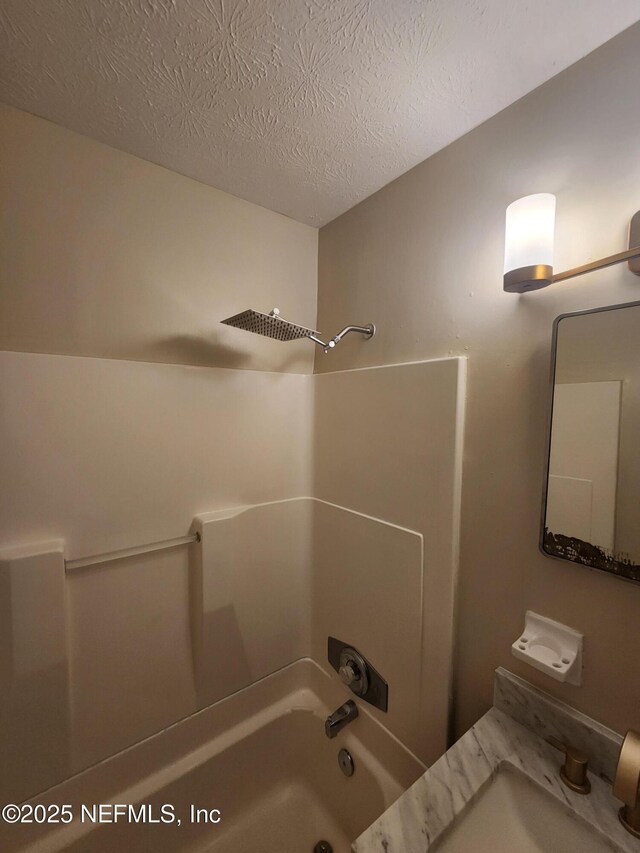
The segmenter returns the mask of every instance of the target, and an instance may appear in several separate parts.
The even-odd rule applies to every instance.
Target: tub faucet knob
[[[357,666],[353,660],[349,660],[341,666],[339,670],[339,677],[345,685],[349,686],[360,678],[360,675]]]
[[[361,655],[354,649],[350,647],[344,647],[341,651],[339,662],[337,669],[340,678],[345,685],[357,696],[365,696],[369,689],[369,679],[367,663]]]

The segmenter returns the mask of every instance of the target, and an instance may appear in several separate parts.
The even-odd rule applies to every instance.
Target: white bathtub
[[[5,853],[53,853],[60,850],[69,853],[249,853],[311,853],[318,840],[328,840],[336,853],[348,853],[352,841],[427,769],[401,743],[367,713],[366,704],[359,702],[360,716],[331,741],[324,734],[324,719],[352,694],[310,660],[303,659],[30,800],[40,819],[50,805],[68,805],[75,818],[69,825],[0,825],[0,849]],[[343,746],[351,751],[356,771],[349,779],[340,770],[336,756]],[[96,804],[106,804],[102,817],[113,822],[115,804],[121,806],[116,822],[92,824]],[[172,823],[129,822],[136,815]],[[135,814],[124,814],[127,804],[135,804]],[[193,808],[199,811],[200,822],[193,822]]]

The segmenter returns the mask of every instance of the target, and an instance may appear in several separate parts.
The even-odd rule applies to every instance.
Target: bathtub
[[[73,820],[66,824],[0,824],[0,849],[5,853],[53,853],[58,850],[72,853],[308,853],[321,839],[330,843],[335,853],[348,853],[352,842],[424,772],[426,767],[370,715],[365,704],[359,702],[360,716],[330,741],[324,733],[324,719],[352,694],[311,660],[302,659],[53,788],[22,806],[24,817]],[[354,759],[355,771],[349,778],[341,771],[336,756],[345,747]],[[66,805],[62,816],[55,807]]]

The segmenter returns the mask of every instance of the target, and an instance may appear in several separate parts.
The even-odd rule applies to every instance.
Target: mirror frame
[[[554,401],[557,358],[557,347],[560,321],[568,318],[640,306],[640,300],[579,311],[563,313],[554,319],[552,330],[549,398],[547,408],[546,434],[541,513],[538,546],[541,553],[547,558],[601,572],[611,577],[615,577],[634,584],[640,584],[640,577],[636,578],[627,576],[622,571],[616,571],[578,560],[573,560],[550,553],[545,550],[546,515],[551,451]],[[618,564],[623,570],[623,564]]]

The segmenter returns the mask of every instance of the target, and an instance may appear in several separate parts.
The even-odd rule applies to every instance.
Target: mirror
[[[559,316],[554,323],[552,362],[552,400],[545,493],[542,518],[541,547],[546,555],[603,570],[629,580],[640,581],[640,303],[635,303]]]

